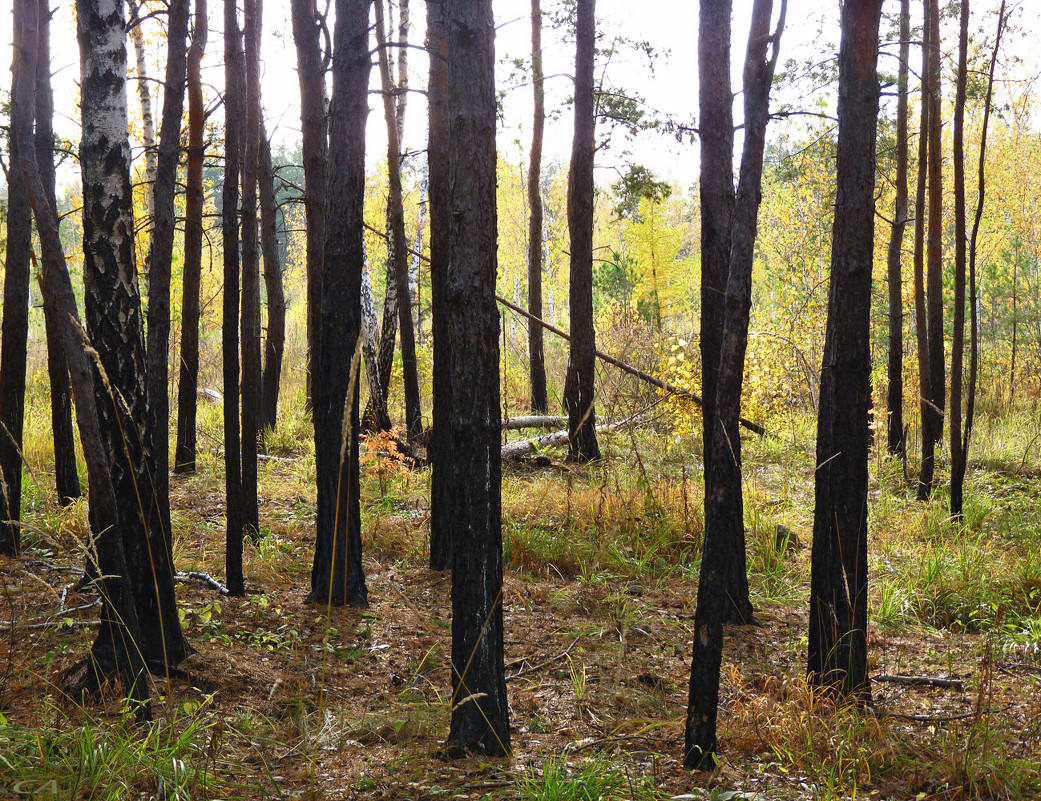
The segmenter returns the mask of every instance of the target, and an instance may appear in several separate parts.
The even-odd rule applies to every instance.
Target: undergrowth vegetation
[[[289,394],[276,432],[266,434],[260,481],[262,538],[246,547],[247,596],[229,599],[194,581],[178,585],[181,622],[196,653],[170,677],[156,677],[156,724],[136,727],[114,689],[98,702],[65,696],[60,672],[89,646],[97,600],[75,590],[87,532],[85,501],[61,510],[50,500],[45,405],[30,406],[28,444],[23,558],[1,563],[0,788],[41,798],[471,798],[534,799],[1035,798],[1041,793],[1041,466],[1037,441],[1041,417],[1024,409],[1005,419],[983,418],[977,428],[962,524],[949,520],[942,481],[928,504],[916,501],[903,464],[879,453],[872,458],[870,495],[870,652],[874,706],[845,706],[805,684],[806,617],[813,506],[813,416],[788,412],[772,418],[765,438],[745,437],[743,452],[749,581],[760,626],[728,630],[720,718],[722,762],[710,776],[689,775],[680,766],[692,620],[703,534],[700,444],[670,408],[657,408],[642,427],[606,437],[602,462],[578,469],[552,450],[504,466],[503,499],[506,631],[514,758],[493,764],[441,758],[449,717],[449,577],[426,570],[430,469],[403,453],[392,436],[363,442],[364,550],[372,606],[367,610],[325,610],[304,603],[314,540],[313,436],[300,392]],[[173,478],[174,552],[177,569],[223,576],[223,486],[219,403],[200,406],[199,472]],[[613,385],[616,416],[657,400],[622,382]],[[886,680],[903,674],[951,682],[951,686],[907,686]]]

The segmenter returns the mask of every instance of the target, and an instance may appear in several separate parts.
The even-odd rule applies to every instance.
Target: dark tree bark
[[[814,524],[812,550],[808,674],[813,683],[869,702],[871,692],[867,666],[867,501],[870,436],[870,317],[873,247],[875,151],[879,93],[876,71],[881,0],[850,0],[842,6],[842,34],[839,58],[839,132],[837,150],[837,188],[832,245],[831,278],[818,419]]]
[[[965,315],[965,298],[967,263],[967,225],[965,199],[964,124],[967,80],[969,0],[961,0],[958,66],[952,136],[952,152],[954,172],[955,236],[954,293],[950,402],[950,433],[951,479],[949,505],[951,516],[956,520],[962,519],[965,454],[962,436],[962,400]]]
[[[394,100],[394,83],[391,77],[384,24],[384,12],[382,0],[375,0],[376,36],[382,92],[388,139],[388,196],[387,200],[388,246],[388,272],[392,271],[396,290],[401,344],[403,380],[405,395],[407,437],[410,443],[418,443],[423,431],[411,304],[408,282],[408,244],[405,234],[403,200],[401,180],[401,154],[400,139],[402,131],[403,115],[399,118],[397,113],[399,105]],[[383,384],[385,394],[389,379],[389,371]]]
[[[499,756],[511,751],[504,665],[503,636],[499,379],[499,319],[495,299],[496,269],[496,112],[494,74],[494,26],[491,0],[446,0],[445,11],[448,41],[446,118],[448,122],[450,220],[447,270],[433,309],[450,359],[435,364],[435,373],[449,368],[450,404],[436,426],[448,428],[443,447],[435,450],[433,470],[442,473],[449,485],[447,503],[435,509],[453,536],[452,609],[452,715],[448,743],[453,750]]]
[[[699,582],[685,740],[684,765],[692,769],[709,770],[715,767],[717,707],[724,621],[749,624],[754,619],[746,577],[739,420],[745,354],[747,346],[751,297],[751,283],[770,90],[785,20],[786,2],[782,3],[776,30],[770,35],[772,0],[755,0],[743,74],[745,136],[733,222],[730,261],[723,305],[723,320],[709,465],[706,469],[705,538]]]
[[[169,493],[169,373],[171,277],[175,228],[175,194],[186,76],[186,43],[190,5],[189,0],[171,0],[169,7],[167,63],[157,168],[153,188],[153,220],[148,287],[146,380],[149,412],[147,440],[155,463],[154,487],[158,524],[172,558]]]
[[[56,320],[52,305],[44,304],[44,311],[51,404],[51,419],[54,448],[56,487],[59,505],[65,506],[79,498],[81,494],[76,458],[76,448],[72,424],[72,401],[70,392],[68,367],[61,344],[60,321]],[[53,93],[50,74],[50,13],[45,3],[40,5],[35,107],[35,146],[38,169],[46,198],[56,220],[57,214],[55,182],[53,115]]]
[[[320,43],[321,26],[315,0],[291,0],[293,34],[298,59],[298,76],[301,94],[301,128],[305,183],[306,251],[308,358],[306,409],[312,409],[313,388],[312,373],[318,347],[316,319],[321,300],[321,269],[325,243],[328,158],[328,145],[325,103],[325,65]]]
[[[699,189],[701,205],[701,291],[700,344],[702,367],[702,387],[703,449],[706,480],[710,477],[711,441],[715,428],[715,399],[723,330],[723,301],[729,269],[735,195],[733,169],[734,124],[733,119],[733,93],[731,87],[731,0],[704,0],[700,5],[699,39],[700,172]]]
[[[13,556],[19,553],[22,463],[21,456],[25,394],[32,211],[29,201],[24,172],[24,156],[19,149],[19,142],[12,135],[9,147],[10,162],[7,213],[7,245],[4,275],[2,328],[0,351],[0,425],[0,463],[3,485],[0,495],[0,553]],[[26,127],[32,132],[34,105],[30,103],[11,107],[11,129]],[[12,92],[18,86],[23,63],[17,54],[13,65]],[[33,16],[33,46],[36,46],[36,6],[33,0],[31,10],[22,11]]]
[[[178,386],[178,420],[174,464],[175,473],[194,473],[196,460],[196,423],[199,359],[201,265],[203,232],[202,217],[204,195],[202,177],[205,149],[203,136],[205,117],[202,90],[201,67],[208,36],[207,0],[195,0],[195,22],[192,41],[187,54],[188,146],[187,153],[181,343]]]
[[[239,180],[245,99],[245,80],[242,48],[235,0],[224,0],[225,98],[225,168],[222,201],[223,272],[224,276],[222,341],[223,351],[225,465],[226,473],[226,583],[231,594],[244,594],[242,567],[243,531],[246,521],[242,495],[242,477],[239,414],[239,391],[240,377],[238,329],[239,323]]]
[[[926,244],[926,272],[929,373],[929,393],[923,409],[923,456],[918,491],[919,500],[926,500],[931,492],[935,467],[936,449],[942,438],[946,397],[943,312],[942,215],[942,159],[941,60],[939,33],[939,0],[927,0],[927,24],[930,30],[929,37],[928,93],[929,113],[928,204],[929,208]]]
[[[932,456],[927,457],[933,447],[929,427],[931,423],[928,406],[931,395],[929,367],[929,345],[925,287],[925,235],[927,215],[927,192],[929,151],[930,105],[928,101],[931,28],[928,24],[923,24],[920,119],[918,143],[918,155],[915,208],[913,266],[914,280],[915,328],[918,359],[920,421],[921,425],[921,458],[918,495],[922,497],[923,489],[921,484],[927,462],[932,470]],[[929,0],[925,0],[926,16]],[[931,474],[926,483],[931,485]]]
[[[594,387],[595,383],[595,337],[592,298],[592,280],[594,191],[595,107],[593,74],[595,50],[595,0],[577,0],[575,91],[574,97],[575,125],[568,189],[568,224],[570,239],[570,266],[569,283],[571,344],[565,382],[564,404],[569,418],[569,442],[568,459],[572,461],[593,461],[601,458],[595,427]]]
[[[977,203],[969,245],[970,363],[963,442],[962,472],[960,476],[952,476],[952,480],[964,481],[964,468],[971,439],[974,417],[979,355],[976,260],[977,238],[984,208],[986,179],[986,148],[996,63],[1003,33],[1007,23],[1006,2],[1002,0],[998,15],[996,35],[989,68],[987,92],[985,97],[978,163],[978,190]]]
[[[362,562],[358,443],[361,330],[361,274],[364,258],[363,230],[365,123],[368,111],[367,91],[370,65],[368,45],[369,0],[337,0],[333,66],[333,91],[330,119],[328,218],[337,222],[327,230],[319,323],[321,330],[314,386],[317,505],[316,546],[308,601],[329,605],[367,605],[367,592]]]
[[[363,417],[364,427],[370,432],[389,431],[392,425],[387,406],[388,400],[388,386],[393,363],[393,357],[397,333],[398,314],[397,289],[393,268],[388,257],[388,262],[385,275],[384,302],[382,311],[376,367],[376,374],[379,380],[379,391],[376,395],[370,394]]]
[[[281,372],[284,351],[286,306],[278,239],[274,178],[270,145],[261,120],[260,143],[260,160],[258,172],[261,219],[261,246],[264,264],[264,278],[267,295],[267,335],[265,339],[261,405],[261,425],[272,430],[276,429]]]
[[[156,466],[140,426],[148,419],[145,379],[146,352],[135,262],[126,83],[126,27],[121,3],[114,8],[103,0],[77,0],[77,31],[80,48],[82,133],[80,151],[83,192],[84,286],[87,334],[98,354],[94,387],[98,412],[116,496],[123,547],[141,631],[140,645],[146,662],[158,670],[179,663],[189,652],[177,615],[171,559],[164,534],[158,525],[150,525],[156,512],[155,483]],[[91,521],[95,539],[102,534],[102,522],[91,505]]]
[[[242,474],[241,496],[245,533],[255,541],[259,536],[258,489],[258,439],[260,432],[261,358],[260,285],[257,197],[257,182],[261,120],[260,75],[260,33],[262,29],[262,0],[244,0],[244,45],[246,88],[245,136],[242,175],[241,240],[241,266],[242,270],[240,335],[241,343],[241,468]]]
[[[541,36],[542,32],[542,13],[539,0],[531,0],[532,76],[534,96],[534,109],[532,139],[527,186],[529,210],[528,263],[528,311],[534,317],[542,319],[543,219],[543,207],[541,193],[541,166],[545,119],[545,99]],[[547,385],[545,366],[542,327],[530,319],[528,325],[528,339],[531,394],[531,411],[536,414],[546,414],[548,410]]]
[[[902,254],[904,235],[908,217],[908,83],[910,40],[910,0],[901,0],[900,13],[900,39],[897,108],[895,206],[887,259],[889,299],[889,341],[888,345],[887,442],[889,452],[906,463],[906,447],[903,418],[903,333]]]
[[[701,106],[701,168],[702,232],[701,345],[703,385],[703,441],[705,496],[727,497],[731,512],[741,503],[741,477],[729,445],[722,451],[728,464],[716,466],[713,440],[722,430],[716,411],[728,278],[731,273],[735,199],[733,172],[733,96],[730,86],[731,1],[716,0],[701,6],[702,21],[699,27],[699,94]],[[720,546],[726,548],[724,586],[716,589],[726,596],[724,622],[739,623],[751,621],[752,613],[748,589],[743,525],[736,523],[718,534],[727,538]],[[753,227],[758,203],[757,195],[754,206],[743,211],[751,211]],[[764,33],[769,35],[769,11],[765,10]]]
[[[430,227],[431,310],[444,304],[447,280],[450,215],[450,196],[448,90],[448,37],[445,0],[431,0],[427,5],[427,47],[431,55],[428,88],[428,183]],[[432,377],[432,412],[431,457],[436,464],[438,452],[452,452],[451,429],[447,422],[452,410],[451,351],[447,346],[448,337],[445,327],[445,315],[432,312],[432,351],[435,368]],[[446,570],[452,567],[452,536],[450,511],[453,503],[451,475],[443,469],[433,469],[431,476],[431,518],[430,567],[434,570]]]
[[[12,134],[22,155],[22,182],[37,220],[43,263],[41,279],[45,305],[51,306],[53,319],[60,321],[60,337],[68,365],[91,491],[91,513],[99,532],[92,540],[95,561],[101,570],[97,583],[102,599],[101,626],[87,663],[97,685],[108,675],[117,675],[134,704],[137,720],[148,720],[151,716],[148,678],[134,594],[130,585],[111,470],[95,404],[92,369],[83,338],[74,295],[61,245],[57,219],[40,176],[32,141],[31,112],[37,68],[37,41],[40,18],[48,13],[42,0],[15,0],[14,33],[18,80],[12,93]]]

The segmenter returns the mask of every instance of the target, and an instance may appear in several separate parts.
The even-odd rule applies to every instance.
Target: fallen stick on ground
[[[525,669],[506,677],[506,682],[510,682],[522,677],[533,674],[558,661],[566,657],[579,641],[582,635],[578,635],[564,651],[544,662],[530,668]]]
[[[958,680],[934,678],[925,676],[897,675],[887,675],[883,674],[872,677],[873,681],[884,683],[890,683],[914,686],[927,686],[960,690],[964,688],[963,682]]]
[[[201,583],[217,591],[222,595],[229,595],[230,593],[226,586],[223,585],[207,573],[190,571],[188,572],[179,572],[175,574],[174,579],[179,582],[186,582],[190,580]]]

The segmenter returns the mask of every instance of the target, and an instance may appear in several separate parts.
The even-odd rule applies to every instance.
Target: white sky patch
[[[658,53],[652,74],[644,54],[618,53],[604,75],[607,84],[619,91],[634,88],[653,108],[688,124],[697,122],[697,3],[683,0],[597,0],[597,25],[608,37],[619,32],[632,39],[649,41]],[[263,100],[268,130],[276,144],[294,149],[299,137],[299,90],[288,0],[266,0],[263,17],[262,74]],[[629,156],[618,150],[597,153],[598,181],[606,185],[618,179],[615,168],[624,163],[643,164],[660,176],[688,187],[696,183],[698,170],[697,143],[651,133],[628,143]],[[547,123],[543,162],[566,164],[570,156],[573,116],[562,104],[570,95],[575,50],[546,21],[543,38],[548,113],[562,112]],[[52,60],[57,134],[78,140],[78,57],[72,0],[50,0],[56,11],[52,26]],[[838,3],[790,0],[778,69],[789,59],[823,61],[833,57],[838,43]],[[530,59],[530,0],[496,0],[497,82],[501,87],[511,68],[504,60]],[[498,143],[501,154],[512,162],[525,162],[530,141],[533,100],[530,84],[506,93]],[[1041,64],[1041,53],[1036,46],[1036,32],[1041,30],[1041,3],[1019,3],[1019,33],[1009,38],[1009,48],[1025,62],[1017,70],[1027,76],[1036,75]],[[209,0],[209,42],[203,68],[209,108],[223,87],[223,2]],[[740,77],[752,0],[735,0],[732,57],[736,121],[741,119]],[[149,19],[145,23],[155,119],[161,116],[160,80],[166,59],[158,19]],[[426,101],[422,92],[409,95],[404,147],[412,151],[424,150],[426,133]],[[384,157],[386,148],[385,122],[371,94],[366,146],[370,165]],[[428,62],[420,48],[409,48],[410,88],[425,91]],[[987,0],[986,4],[974,3],[973,34],[985,23],[987,39],[993,38],[994,12],[1000,0]],[[411,45],[422,45],[425,38],[425,1],[411,0]],[[0,42],[6,50],[6,64],[11,62],[12,15],[0,13]],[[131,85],[130,110],[140,130],[140,108]],[[64,182],[78,180],[78,170],[68,165],[58,178]],[[373,69],[369,91],[379,88],[378,70]],[[948,21],[948,45],[956,47],[952,24]],[[883,57],[880,68],[894,74],[896,68]],[[895,14],[896,4],[887,1],[883,14]],[[135,157],[140,158],[140,141],[133,142]],[[775,93],[773,107],[787,99]],[[553,0],[544,0],[544,13],[551,9]],[[912,49],[912,71],[919,58]],[[775,16],[781,0],[775,0]]]

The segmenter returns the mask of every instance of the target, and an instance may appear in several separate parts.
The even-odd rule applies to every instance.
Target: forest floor
[[[247,596],[229,599],[196,580],[177,584],[185,631],[196,653],[171,677],[156,677],[153,693],[157,723],[142,730],[121,710],[117,694],[88,704],[64,694],[60,674],[90,647],[96,599],[75,592],[85,530],[83,503],[62,512],[46,499],[46,472],[33,474],[22,558],[0,563],[0,798],[656,799],[809,798],[1040,798],[1041,792],[1041,472],[1028,438],[1039,430],[1037,416],[984,436],[971,476],[965,528],[946,520],[943,497],[919,505],[894,464],[880,458],[872,465],[870,670],[874,677],[872,708],[837,707],[804,683],[813,465],[805,440],[749,441],[745,454],[749,569],[759,625],[727,629],[720,708],[721,765],[710,775],[682,770],[681,756],[701,532],[700,469],[690,442],[663,451],[660,433],[623,434],[607,445],[604,464],[578,469],[551,453],[504,466],[505,632],[513,756],[506,759],[446,759],[443,748],[449,721],[450,575],[426,569],[429,469],[411,467],[387,440],[366,447],[363,500],[369,609],[328,609],[305,603],[314,538],[313,451],[289,434],[270,445],[261,480],[262,540],[246,551]],[[218,458],[210,453],[194,476],[172,478],[176,567],[223,577],[223,490]],[[920,676],[922,684],[894,683],[879,676]]]

